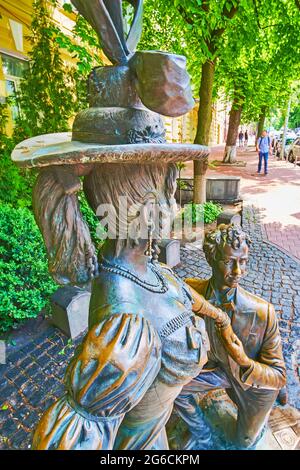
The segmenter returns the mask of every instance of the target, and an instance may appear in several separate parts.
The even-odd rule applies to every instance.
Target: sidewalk
[[[282,161],[277,161],[274,157],[270,157],[269,162],[269,174],[266,176],[256,175],[258,157],[253,146],[246,150],[238,148],[238,159],[247,162],[246,167],[218,167],[215,169],[208,169],[207,176],[221,174],[241,177],[241,195],[245,203],[252,205],[258,208],[262,217],[262,223],[265,230],[265,235],[268,240],[287,252],[287,253],[300,260],[300,165],[295,168],[293,164]],[[223,159],[224,146],[213,147],[210,161],[219,160]],[[182,173],[182,177],[192,177],[193,173],[193,164],[189,162],[186,168]]]

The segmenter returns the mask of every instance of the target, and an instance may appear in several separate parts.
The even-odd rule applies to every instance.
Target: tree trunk
[[[266,107],[263,107],[260,114],[257,128],[256,144],[258,139],[260,137],[264,129],[265,122],[267,109]]]
[[[226,142],[225,152],[223,160],[224,163],[234,163],[236,160],[236,144],[238,136],[238,132],[240,124],[242,112],[242,104],[237,105],[237,100],[234,100],[232,106],[230,113],[229,125],[227,137]]]
[[[210,132],[212,117],[212,98],[215,69],[215,62],[207,61],[202,66],[202,72],[200,88],[200,99],[198,115],[198,121],[196,137],[194,143],[204,145],[208,145],[209,143]],[[206,161],[194,161],[194,187],[193,202],[197,204],[206,202],[206,185],[205,174],[207,170],[208,162]]]

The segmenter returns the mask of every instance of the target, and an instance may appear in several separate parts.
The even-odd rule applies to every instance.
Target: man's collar
[[[220,307],[224,310],[231,311],[235,310],[236,296],[237,288],[229,288],[222,291],[215,288],[213,284],[213,280],[211,279],[208,284],[206,295],[206,299],[210,301],[214,306]]]

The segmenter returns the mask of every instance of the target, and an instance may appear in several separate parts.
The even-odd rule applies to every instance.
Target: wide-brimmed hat
[[[210,150],[208,147],[194,144],[175,144],[167,143],[159,144],[147,143],[115,145],[105,145],[94,143],[86,143],[78,141],[72,141],[72,133],[67,132],[42,135],[25,140],[17,145],[12,154],[12,159],[18,167],[29,168],[40,168],[52,165],[67,165],[101,163],[163,163],[182,162],[192,160],[203,160],[209,156]]]

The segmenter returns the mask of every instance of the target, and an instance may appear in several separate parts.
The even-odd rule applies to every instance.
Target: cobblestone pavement
[[[51,326],[47,326],[43,329],[38,326],[36,334],[26,343],[17,348],[9,346],[8,351],[7,364],[0,366],[0,449],[29,449],[32,431],[42,413],[64,390],[62,381],[66,367],[76,346],[80,342],[81,338],[72,343],[59,331]],[[289,403],[300,410],[299,384],[300,360],[299,340],[300,326],[300,265],[275,247],[263,241],[263,233],[257,213],[250,208],[244,210],[244,228],[251,235],[253,242],[250,261],[249,273],[243,282],[245,288],[261,296],[274,304],[279,318],[285,358],[288,372],[288,381]],[[178,274],[184,277],[189,276],[209,277],[210,271],[201,250],[193,245],[186,245],[182,250],[182,264],[177,270]]]

